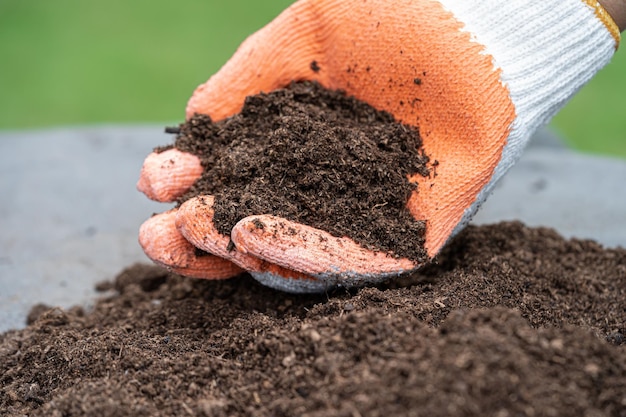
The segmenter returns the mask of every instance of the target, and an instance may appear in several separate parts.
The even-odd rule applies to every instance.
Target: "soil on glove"
[[[409,182],[408,175],[429,175],[428,158],[423,152],[421,139],[416,128],[400,124],[388,113],[380,111],[339,91],[329,91],[317,83],[303,82],[266,94],[248,97],[240,113],[214,124],[208,116],[197,115],[181,126],[174,147],[200,156],[206,172],[190,191],[179,199],[179,204],[196,195],[215,195],[214,223],[220,233],[228,236],[235,223],[245,217],[257,214],[272,214],[327,231],[337,237],[347,236],[369,249],[408,258],[421,265],[426,259],[424,247],[424,221],[415,221],[406,208],[408,198],[417,187],[416,183]]]
[[[27,329],[0,334],[0,408],[2,416],[301,416],[626,416],[626,249],[607,250],[592,241],[565,240],[549,229],[530,229],[518,223],[505,223],[493,226],[469,227],[452,242],[435,264],[417,274],[378,287],[313,296],[293,296],[262,287],[248,276],[217,282],[180,278],[154,266],[136,265],[125,270],[111,283],[102,283],[101,290],[114,290],[87,314],[81,309],[34,309]]]

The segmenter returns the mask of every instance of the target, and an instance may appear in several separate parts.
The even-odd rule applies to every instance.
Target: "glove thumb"
[[[269,24],[245,40],[227,63],[205,83],[197,87],[188,103],[185,116],[189,118],[197,113],[209,115],[215,121],[228,117],[240,111],[246,97],[263,92],[268,92],[285,86],[294,80],[315,80],[323,82],[320,68],[317,63],[322,53],[317,34],[319,30],[311,2],[307,1],[300,1],[288,8]]]

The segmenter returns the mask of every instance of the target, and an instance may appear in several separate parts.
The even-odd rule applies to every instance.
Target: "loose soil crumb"
[[[248,276],[217,282],[181,278],[154,266],[136,265],[125,270],[111,283],[98,287],[118,292],[99,301],[92,311],[51,309],[33,312],[29,328],[0,334],[0,408],[2,416],[164,416],[179,415],[202,416],[480,416],[626,416],[626,249],[605,249],[591,241],[565,240],[552,230],[527,228],[517,222],[467,228],[444,250],[435,264],[414,275],[374,288],[342,290],[322,296],[289,295],[263,287]]]
[[[427,257],[423,248],[424,222],[415,220],[406,209],[408,198],[418,185],[407,180],[409,175],[428,175],[428,157],[424,155],[420,136],[416,128],[400,124],[388,113],[382,112],[339,91],[330,91],[315,83],[292,83],[288,88],[247,98],[241,113],[214,124],[208,116],[197,115],[181,126],[174,147],[201,156],[205,172],[190,191],[180,199],[179,204],[196,195],[211,194],[216,196],[214,222],[221,234],[229,235],[233,226],[244,217],[256,214],[272,214],[325,230],[338,237],[348,236],[371,250],[380,250],[423,263]]]

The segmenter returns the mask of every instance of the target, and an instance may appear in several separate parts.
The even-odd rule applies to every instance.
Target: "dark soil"
[[[429,175],[428,160],[421,148],[422,143],[417,129],[397,122],[389,113],[382,112],[339,91],[328,91],[317,83],[292,83],[288,88],[247,98],[242,112],[232,117],[214,124],[208,116],[197,115],[181,126],[174,147],[201,156],[205,173],[179,202],[201,194],[211,194],[216,196],[214,223],[222,234],[229,235],[232,228],[242,218],[256,214],[272,214],[325,230],[338,237],[348,236],[371,250],[380,250],[421,263],[427,259],[423,248],[424,222],[414,220],[406,208],[407,200],[418,184],[407,181],[410,174]]]
[[[99,286],[116,290],[86,315],[81,309],[33,311],[29,328],[0,335],[0,408],[2,416],[238,416],[626,416],[626,249],[607,250],[592,241],[565,240],[551,230],[527,228],[518,223],[466,228],[449,246],[435,264],[415,275],[379,287],[315,296],[296,296],[265,289],[248,276],[217,282],[181,278],[156,267],[137,265],[124,270],[113,282]]]

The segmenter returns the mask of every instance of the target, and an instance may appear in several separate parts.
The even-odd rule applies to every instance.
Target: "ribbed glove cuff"
[[[501,177],[519,158],[530,136],[541,126],[547,123],[569,100],[575,93],[609,62],[619,43],[620,37],[619,30],[611,18],[596,0],[484,0],[478,1],[456,0],[439,0],[462,23],[477,43],[485,46],[485,53],[493,57],[494,68],[501,70],[501,80],[509,91],[516,113],[502,157],[491,180],[479,194],[475,202],[465,213],[456,231],[464,227]]]

